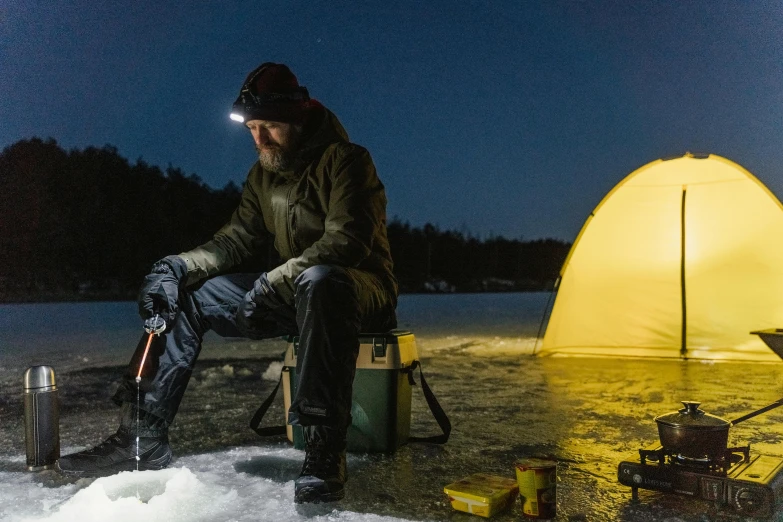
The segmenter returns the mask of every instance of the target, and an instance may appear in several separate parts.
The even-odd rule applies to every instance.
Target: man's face
[[[261,166],[265,169],[275,172],[289,169],[292,165],[299,144],[302,131],[302,127],[294,124],[262,120],[250,120],[245,123],[253,137]]]

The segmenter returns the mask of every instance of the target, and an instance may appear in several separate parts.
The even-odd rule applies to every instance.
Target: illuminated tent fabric
[[[739,165],[716,155],[692,156],[653,161],[630,174],[603,199],[585,223],[561,271],[561,281],[540,353],[624,356],[681,357],[703,359],[781,360],[756,336],[749,331],[783,326],[783,208],[777,198],[755,177]]]

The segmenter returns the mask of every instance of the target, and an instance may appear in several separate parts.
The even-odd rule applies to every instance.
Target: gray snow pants
[[[358,336],[361,331],[383,332],[396,327],[396,296],[389,292],[375,275],[360,270],[329,265],[318,265],[307,269],[295,280],[295,305],[282,310],[259,309],[252,334],[237,328],[236,316],[246,294],[261,274],[232,274],[214,277],[179,293],[180,311],[172,327],[164,334],[154,339],[142,373],[141,389],[143,394],[141,410],[158,418],[167,428],[175,417],[200,351],[204,334],[210,329],[225,337],[248,337],[259,339],[298,334],[300,338],[296,372],[298,380],[289,411],[289,423],[302,426],[319,425],[346,429],[350,424],[352,386],[359,346]],[[119,389],[114,397],[115,402],[136,404],[137,389],[135,379],[147,340],[146,334],[141,338]]]

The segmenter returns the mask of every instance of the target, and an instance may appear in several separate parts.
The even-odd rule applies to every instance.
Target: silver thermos
[[[27,369],[24,375],[24,395],[25,425],[27,464],[28,470],[35,471],[52,468],[60,455],[59,434],[59,414],[58,397],[54,369],[48,366],[34,366]]]

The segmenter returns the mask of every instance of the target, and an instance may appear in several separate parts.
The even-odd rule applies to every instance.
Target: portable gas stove
[[[638,455],[620,463],[618,469],[618,481],[632,488],[632,499],[638,501],[638,488],[674,493],[714,502],[720,506],[729,505],[738,511],[751,516],[770,516],[783,505],[783,458],[751,454],[750,446],[727,448],[722,457],[695,459],[669,453],[658,442],[644,449],[640,449]]]

